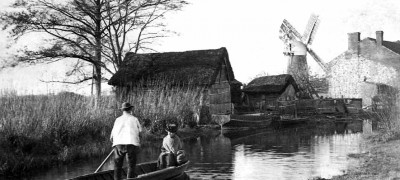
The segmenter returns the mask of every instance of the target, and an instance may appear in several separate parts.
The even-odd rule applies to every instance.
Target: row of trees
[[[104,74],[108,73],[112,75],[121,67],[122,61],[126,52],[155,51],[151,46],[156,39],[169,35],[165,22],[165,15],[167,12],[180,10],[187,2],[183,0],[62,0],[58,1],[50,0],[16,0],[12,5],[12,10],[0,12],[0,19],[2,23],[3,30],[7,30],[12,38],[17,41],[24,36],[30,36],[35,33],[43,33],[49,36],[46,45],[34,50],[25,48],[21,49],[19,54],[15,55],[16,62],[26,62],[30,63],[51,62],[62,60],[72,60],[77,63],[67,75],[76,75],[80,76],[80,80],[68,83],[76,84],[90,80],[94,80],[95,88],[95,93],[97,97],[101,96],[101,82],[105,80]],[[93,72],[88,72],[83,69],[88,64],[93,66]]]

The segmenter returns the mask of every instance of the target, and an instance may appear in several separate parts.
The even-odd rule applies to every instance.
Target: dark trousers
[[[177,164],[176,156],[172,153],[161,153],[158,160],[158,167],[159,169],[163,169],[167,167],[176,166]]]
[[[135,169],[137,158],[138,148],[140,147],[133,145],[117,145],[115,146],[114,147],[114,157],[115,155],[114,162],[114,180],[118,180],[122,179],[122,168],[125,155],[127,156],[128,164],[127,178],[132,178],[136,177],[135,170]]]

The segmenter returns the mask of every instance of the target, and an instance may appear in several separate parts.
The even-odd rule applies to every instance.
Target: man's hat
[[[172,133],[176,133],[178,129],[178,125],[174,123],[169,123],[171,124],[167,124],[166,129],[167,131]]]
[[[119,109],[123,110],[127,110],[133,107],[129,102],[124,102],[123,104],[122,102],[122,107]]]

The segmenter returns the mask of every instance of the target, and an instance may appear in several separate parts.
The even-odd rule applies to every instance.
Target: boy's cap
[[[167,124],[166,129],[168,132],[175,133],[177,132],[178,128],[177,124],[173,123],[169,123],[171,124]]]

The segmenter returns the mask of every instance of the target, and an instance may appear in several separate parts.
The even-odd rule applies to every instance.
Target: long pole
[[[97,173],[103,166],[109,158],[110,158],[114,151],[114,149],[111,150],[111,151],[105,159],[96,170],[94,173]]]
[[[94,70],[94,65],[91,66],[93,66],[92,69],[92,76],[91,89],[91,94],[93,97],[94,93],[93,89],[94,87],[94,77],[93,79],[94,75],[95,68]]]

